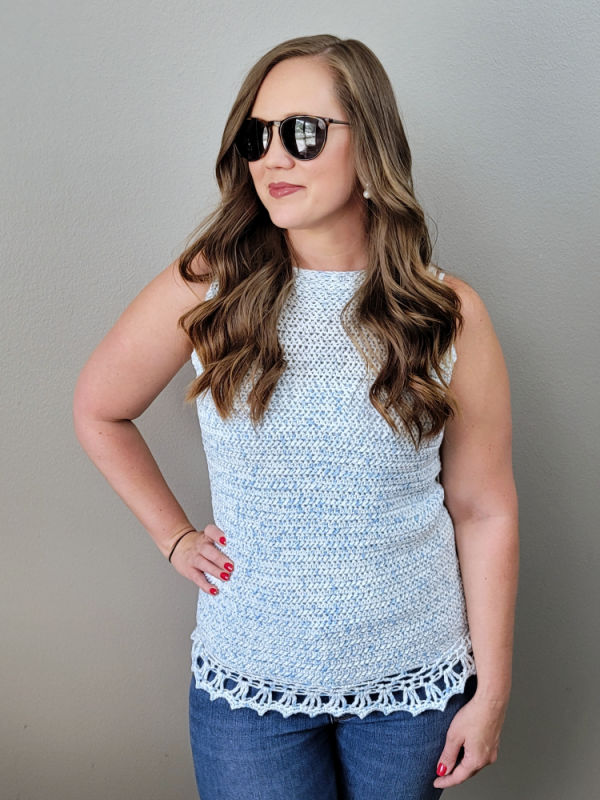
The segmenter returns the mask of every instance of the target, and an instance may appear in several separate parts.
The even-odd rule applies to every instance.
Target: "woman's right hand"
[[[203,530],[190,532],[183,537],[175,549],[171,559],[171,563],[179,573],[193,582],[202,590],[212,595],[218,594],[218,589],[206,579],[205,572],[221,580],[229,580],[230,574],[234,568],[233,561],[229,558],[216,547],[215,543],[226,544],[226,538],[224,532],[214,524],[210,523]]]

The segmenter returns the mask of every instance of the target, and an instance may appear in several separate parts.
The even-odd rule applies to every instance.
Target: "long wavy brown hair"
[[[287,361],[277,333],[277,320],[294,283],[294,255],[285,231],[275,226],[256,193],[247,163],[233,146],[236,134],[250,112],[264,78],[277,63],[296,56],[317,57],[331,69],[336,95],[351,124],[357,191],[367,206],[368,264],[364,280],[342,311],[342,324],[374,376],[368,399],[397,434],[403,423],[418,450],[423,438],[435,436],[458,410],[457,400],[446,383],[440,364],[463,324],[457,292],[427,272],[432,249],[424,213],[415,197],[411,172],[412,158],[389,78],[375,54],[361,41],[328,35],[314,35],[287,40],[267,52],[247,74],[226,123],[216,165],[216,176],[221,195],[220,205],[191,233],[179,261],[179,272],[187,282],[217,281],[218,292],[180,317],[179,324],[188,335],[204,368],[190,386],[184,401],[191,402],[209,388],[221,418],[230,417],[237,396],[249,374],[252,382],[246,400],[253,424],[261,420]],[[201,276],[196,268],[200,256],[210,271]],[[370,200],[362,198],[362,187],[369,183]]]

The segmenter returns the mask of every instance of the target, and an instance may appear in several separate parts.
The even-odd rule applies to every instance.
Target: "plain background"
[[[458,798],[556,800],[593,797],[600,780],[598,708],[598,375],[599,71],[600,8],[596,2],[445,1],[260,3],[38,0],[3,4],[2,107],[2,413],[2,599],[0,793],[7,800],[182,800],[196,796],[187,730],[190,634],[194,625],[196,587],[177,575],[80,447],[72,427],[71,397],[78,373],[95,346],[142,287],[180,253],[185,238],[217,201],[214,165],[227,115],[247,69],[274,44],[299,35],[326,33],[363,40],[379,56],[392,81],[413,154],[416,195],[429,216],[437,263],[474,285],[490,311],[510,372],[514,423],[514,462],[521,514],[521,569],[515,645],[513,690],[497,762],[446,795]],[[195,410],[182,399],[194,372],[188,363],[137,423],[178,499],[198,528],[212,521],[207,475]]]

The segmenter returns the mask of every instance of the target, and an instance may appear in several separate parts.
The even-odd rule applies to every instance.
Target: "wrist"
[[[172,557],[175,551],[181,540],[189,534],[197,532],[195,528],[190,528],[190,529],[181,534],[176,540],[172,547],[170,552],[168,558],[169,563],[172,563]]]
[[[480,684],[478,683],[474,696],[483,703],[492,706],[498,707],[507,705],[510,697],[510,686],[502,685],[503,686]]]
[[[177,528],[170,532],[167,538],[160,543],[159,548],[164,556],[170,561],[173,552],[176,545],[185,534],[194,530],[196,530],[192,523],[188,521],[188,522],[180,524]]]

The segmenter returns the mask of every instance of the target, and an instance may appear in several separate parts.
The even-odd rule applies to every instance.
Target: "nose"
[[[294,165],[294,158],[287,152],[283,146],[279,132],[279,128],[274,125],[271,129],[272,134],[270,143],[266,153],[262,159],[265,167],[284,167],[289,168]]]

